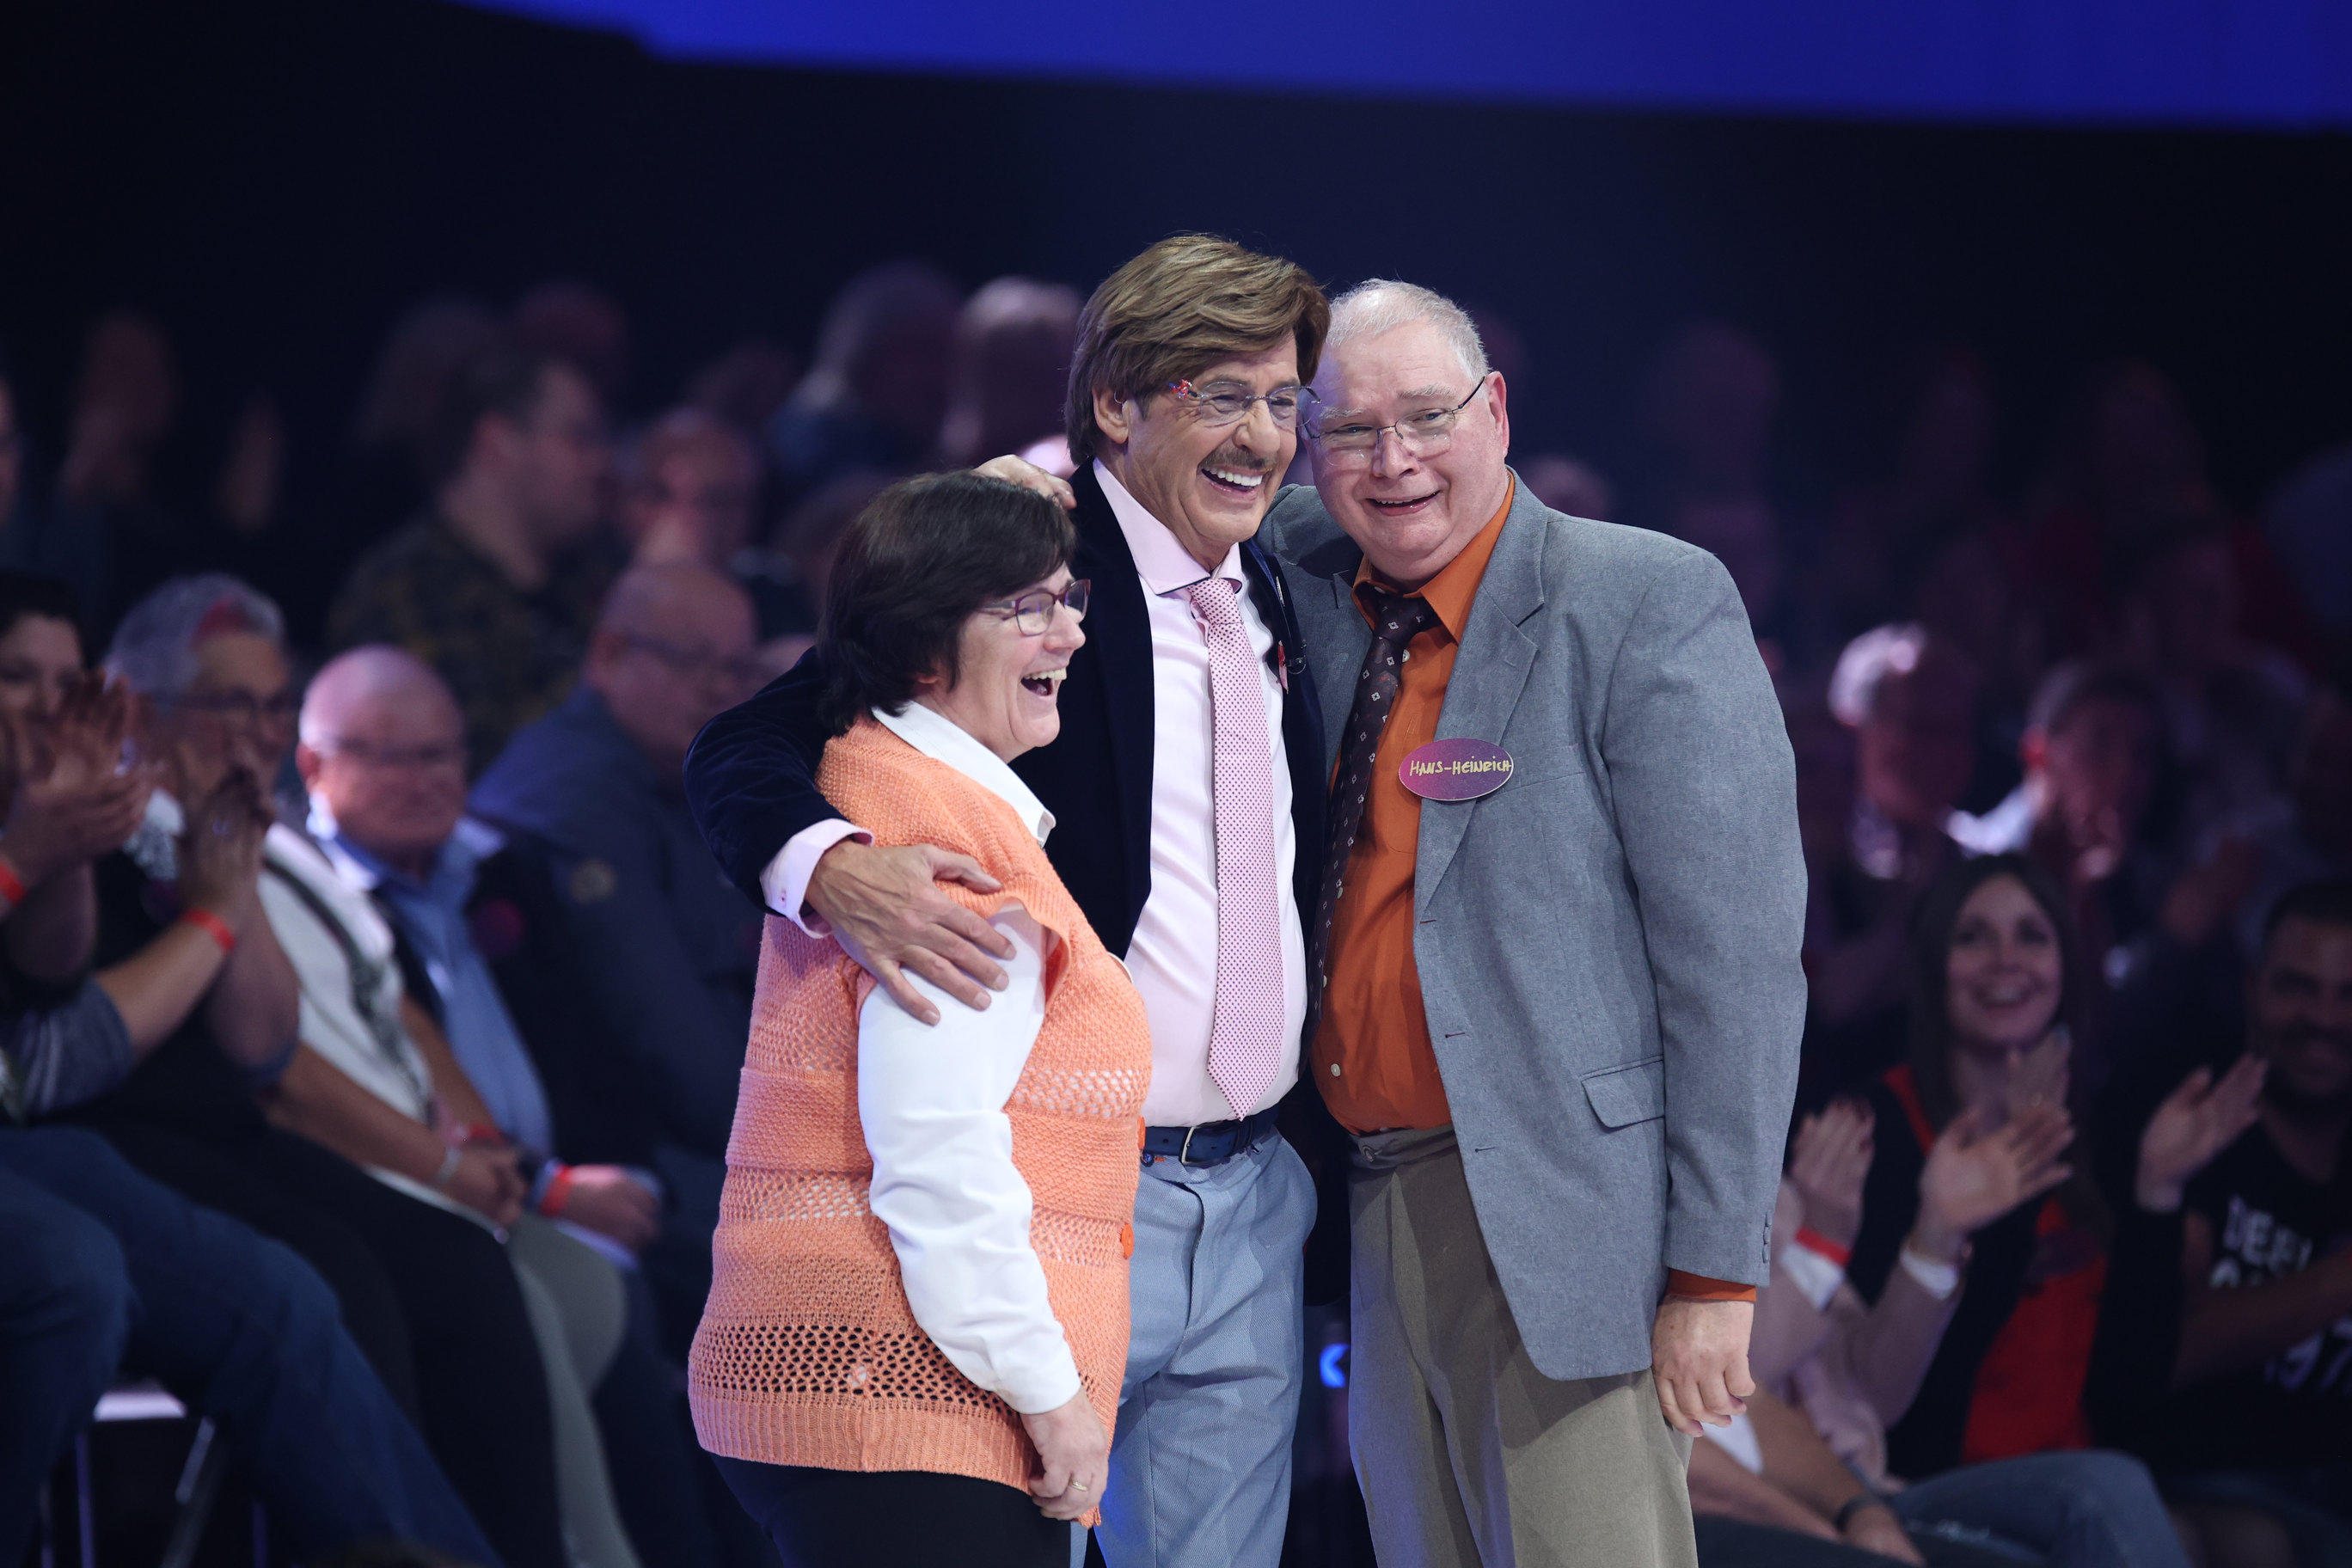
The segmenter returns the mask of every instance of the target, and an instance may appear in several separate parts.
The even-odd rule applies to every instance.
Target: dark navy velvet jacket
[[[1153,660],[1144,589],[1116,517],[1088,464],[1074,477],[1077,547],[1072,574],[1093,580],[1085,645],[1074,654],[1059,699],[1062,728],[1057,741],[1018,758],[1013,765],[1057,820],[1046,847],[1055,869],[1106,946],[1124,957],[1150,889],[1150,842],[1154,733]],[[758,901],[761,875],[787,840],[806,827],[840,816],[814,787],[814,773],[828,735],[814,713],[823,656],[815,652],[752,699],[714,719],[699,734],[686,763],[688,805],[727,878]],[[1282,729],[1290,773],[1297,849],[1294,885],[1303,920],[1311,920],[1321,881],[1327,793],[1322,723],[1287,585],[1273,556],[1246,542],[1241,552],[1254,603],[1288,666]]]

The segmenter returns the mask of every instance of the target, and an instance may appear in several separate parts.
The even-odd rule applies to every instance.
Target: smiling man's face
[[[1385,427],[1417,412],[1453,407],[1467,398],[1441,452],[1417,456],[1393,430],[1383,430],[1370,452],[1330,451],[1312,442],[1317,489],[1329,515],[1361,548],[1383,579],[1407,592],[1418,588],[1452,561],[1493,516],[1507,494],[1508,426],[1503,377],[1491,372],[1481,381],[1438,328],[1426,321],[1410,321],[1382,331],[1347,338],[1326,348],[1316,382],[1322,429],[1351,422]]]
[[[1253,403],[1239,423],[1213,429],[1191,405],[1160,389],[1139,398],[1120,400],[1106,390],[1096,394],[1096,423],[1108,442],[1102,459],[1132,497],[1173,533],[1196,563],[1212,571],[1238,542],[1254,537],[1297,450],[1297,431],[1278,426],[1262,401]],[[1298,384],[1296,341],[1287,337],[1276,348],[1223,361],[1190,378],[1197,389],[1234,388],[1253,398]]]

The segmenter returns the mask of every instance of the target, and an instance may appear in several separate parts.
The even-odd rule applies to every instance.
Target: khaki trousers
[[[1350,1446],[1381,1568],[1696,1568],[1686,1480],[1689,1442],[1664,1424],[1649,1369],[1616,1376],[1558,1382],[1537,1372],[1520,1339],[1478,1227],[1460,1154],[1449,1130],[1364,1137],[1350,1184],[1353,1253],[1349,1417]]]

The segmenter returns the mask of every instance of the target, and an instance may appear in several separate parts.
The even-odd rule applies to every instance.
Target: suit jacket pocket
[[[1581,1080],[1590,1106],[1603,1127],[1613,1130],[1664,1116],[1665,1111],[1664,1056],[1586,1075]]]

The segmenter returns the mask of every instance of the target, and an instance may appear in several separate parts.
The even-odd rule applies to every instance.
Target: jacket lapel
[[[1541,567],[1547,531],[1542,506],[1521,482],[1475,595],[1470,618],[1454,665],[1437,729],[1437,738],[1474,738],[1498,745],[1521,694],[1539,644],[1524,626],[1544,604]],[[1470,821],[1475,802],[1423,801],[1414,877],[1417,909],[1423,909],[1441,883]]]

